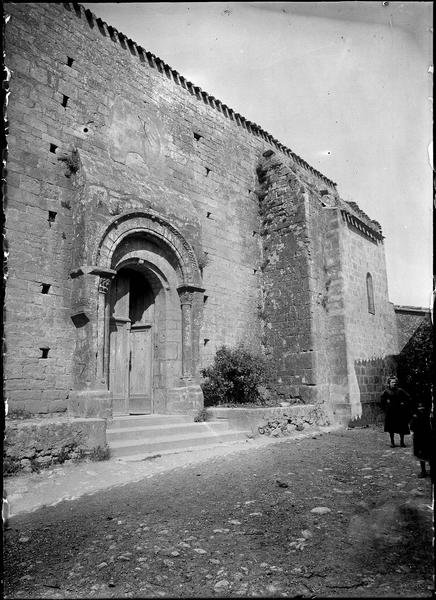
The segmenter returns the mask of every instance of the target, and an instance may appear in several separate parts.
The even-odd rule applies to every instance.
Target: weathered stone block
[[[106,444],[106,421],[102,419],[68,419],[64,418],[52,419],[47,418],[38,420],[6,420],[4,448],[8,461],[9,470],[14,463],[18,468],[28,469],[33,461],[40,467],[44,467],[56,462],[75,452],[77,457],[99,447],[104,448]]]
[[[70,417],[77,417],[100,418],[104,419],[109,418],[112,414],[112,394],[106,390],[92,390],[87,389],[83,390],[75,391],[70,392],[68,403],[68,413]]]

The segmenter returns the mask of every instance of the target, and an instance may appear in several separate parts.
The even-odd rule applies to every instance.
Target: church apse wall
[[[127,394],[147,412],[185,412],[202,406],[199,370],[211,362],[218,346],[241,343],[266,353],[276,367],[272,396],[297,402],[349,403],[349,358],[388,350],[383,337],[362,338],[350,332],[358,311],[348,285],[358,275],[337,249],[353,242],[341,220],[341,211],[357,217],[356,209],[341,200],[333,183],[260,128],[186,80],[160,60],[76,4],[29,4],[5,4],[10,19],[6,28],[6,64],[11,71],[9,104],[7,237],[9,250],[5,321],[7,356],[5,361],[6,391],[11,405],[41,414],[69,410],[74,414],[109,416],[113,402],[122,404],[126,394],[127,370],[135,369],[135,350],[147,359],[147,372],[135,371],[137,382],[152,381],[151,388],[138,383]],[[367,255],[368,264],[357,261],[356,266],[374,274],[374,282],[385,267],[378,253]],[[379,325],[386,315],[387,287],[375,287]]]

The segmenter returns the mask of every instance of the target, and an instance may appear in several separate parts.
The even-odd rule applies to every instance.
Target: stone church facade
[[[109,417],[113,414],[193,413],[203,404],[200,369],[210,364],[218,347],[242,344],[269,357],[275,371],[271,391],[274,398],[301,404],[320,404],[338,422],[361,417],[364,367],[376,359],[378,365],[397,352],[395,313],[388,296],[382,228],[355,205],[340,198],[335,184],[262,129],[194,85],[162,61],[76,3],[6,3],[6,64],[9,70],[6,235],[8,252],[4,318],[5,339],[4,386],[9,408],[39,415],[67,414],[84,417]],[[368,403],[376,399],[380,378],[376,375],[374,388],[365,392]]]

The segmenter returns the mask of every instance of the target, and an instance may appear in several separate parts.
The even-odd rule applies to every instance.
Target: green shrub
[[[202,385],[205,406],[213,406],[225,404],[243,404],[250,403],[265,404],[265,396],[262,392],[262,385],[268,382],[269,371],[264,357],[253,353],[240,345],[234,349],[223,346],[217,350],[213,364],[200,371],[205,380]]]

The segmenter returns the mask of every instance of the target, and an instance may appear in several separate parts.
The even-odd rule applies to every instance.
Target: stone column
[[[169,414],[193,414],[203,407],[203,395],[199,380],[195,370],[195,356],[198,355],[198,332],[194,330],[200,326],[200,321],[197,314],[199,302],[202,304],[201,297],[205,290],[197,286],[189,285],[182,285],[177,289],[179,296],[181,305],[182,327],[182,376],[177,387],[166,389],[166,412]]]
[[[113,276],[101,275],[99,283],[98,310],[98,338],[97,355],[98,359],[97,364],[97,381],[107,387],[106,373],[107,369],[108,336],[109,332],[108,312],[109,306],[107,300],[107,296]]]
[[[193,360],[193,350],[196,337],[194,333],[193,302],[196,295],[204,293],[204,288],[192,285],[182,285],[177,289],[180,299],[182,315],[182,379],[190,379],[194,377]]]
[[[182,318],[182,376],[184,379],[188,379],[192,377],[192,305],[193,293],[185,288],[180,290],[178,290],[181,304]]]

